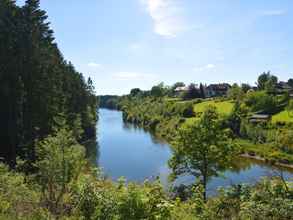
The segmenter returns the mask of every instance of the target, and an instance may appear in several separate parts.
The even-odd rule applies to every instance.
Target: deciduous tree
[[[179,131],[178,137],[173,144],[174,150],[173,156],[169,162],[169,164],[172,170],[172,177],[176,178],[183,174],[187,174],[192,175],[200,179],[200,183],[202,184],[204,189],[203,196],[205,200],[206,198],[207,184],[211,177],[218,175],[220,171],[227,167],[234,151],[234,148],[229,139],[225,131],[221,128],[218,114],[215,108],[210,106],[204,112],[200,120],[196,123],[183,126]]]

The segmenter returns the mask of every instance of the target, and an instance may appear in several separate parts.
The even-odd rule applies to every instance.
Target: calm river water
[[[98,143],[99,141],[97,161],[98,165],[103,168],[104,174],[115,180],[123,175],[127,180],[140,182],[146,179],[154,179],[159,176],[164,186],[168,186],[168,176],[170,172],[167,164],[168,160],[171,156],[172,152],[168,144],[162,142],[157,139],[148,132],[141,128],[138,128],[133,125],[124,123],[122,119],[122,112],[113,110],[103,109],[99,109],[98,136]],[[208,191],[211,193],[215,192],[218,187],[225,187],[232,184],[245,183],[253,183],[265,176],[270,176],[275,175],[281,171],[286,178],[293,178],[293,172],[274,167],[255,161],[249,160],[244,158],[240,158],[231,169],[226,171],[219,177],[213,178],[208,185]],[[180,179],[180,183],[190,183],[195,179],[190,176],[185,176]]]

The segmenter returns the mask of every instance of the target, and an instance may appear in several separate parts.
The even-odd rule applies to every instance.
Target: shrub
[[[270,95],[269,95],[264,91],[260,91],[258,92],[254,92],[248,93],[245,100],[245,104],[250,107],[252,111],[256,112],[261,111],[267,113],[275,113],[275,112],[277,109],[277,101],[274,96]]]
[[[40,203],[40,194],[37,186],[36,188],[33,184],[30,186],[26,184],[26,176],[22,174],[13,171],[9,171],[8,167],[0,163],[0,220],[2,215],[4,220],[9,218],[14,219],[19,219],[26,218],[28,219],[41,212]]]

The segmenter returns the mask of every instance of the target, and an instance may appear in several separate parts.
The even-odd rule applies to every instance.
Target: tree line
[[[65,60],[57,45],[45,11],[40,8],[40,0],[27,0],[22,7],[16,5],[15,0],[0,0],[0,98],[1,102],[0,115],[0,157],[10,165],[14,165],[18,156],[32,161],[35,160],[35,153],[34,142],[52,133],[54,128],[64,122],[73,130],[80,131],[75,133],[78,140],[81,141],[95,136],[96,109],[97,101],[94,92],[93,84],[90,78],[86,81],[81,73],[75,70],[74,66],[69,62]]]

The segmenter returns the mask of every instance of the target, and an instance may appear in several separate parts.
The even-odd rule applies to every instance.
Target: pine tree
[[[15,161],[17,140],[17,128],[18,122],[17,117],[19,113],[19,106],[18,106],[20,94],[20,86],[18,68],[17,46],[19,10],[15,5],[15,1],[5,0],[0,2],[0,76],[0,98],[1,102],[0,115],[0,136],[1,144],[0,157],[5,158],[10,165],[14,165]]]
[[[35,161],[35,153],[34,144],[35,140],[42,139],[54,131],[55,122],[54,119],[60,114],[64,115],[66,121],[70,129],[76,129],[76,126],[81,127],[85,132],[80,131],[76,132],[77,139],[81,140],[96,136],[95,135],[96,107],[97,103],[91,78],[86,82],[82,74],[77,72],[70,62],[65,61],[54,40],[53,32],[47,19],[46,12],[40,9],[40,0],[27,0],[23,7],[16,6],[15,1],[7,0],[1,0],[0,5],[0,95],[1,100],[0,117],[1,122],[0,127],[0,146],[1,144],[0,156],[12,165],[14,164],[16,156],[19,155],[32,161]]]

